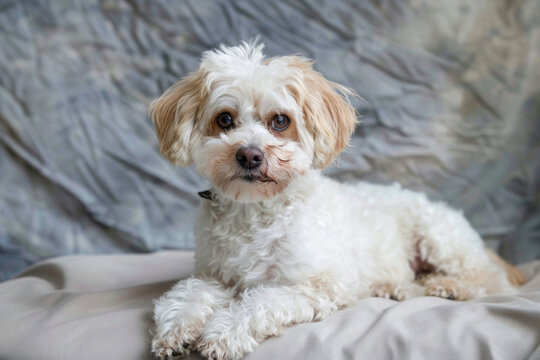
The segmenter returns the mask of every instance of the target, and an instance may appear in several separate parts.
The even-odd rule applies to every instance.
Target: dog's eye
[[[271,125],[272,129],[276,130],[277,131],[283,131],[288,128],[290,124],[290,120],[288,116],[282,114],[278,114],[277,116],[276,114],[272,120]]]
[[[231,114],[227,112],[222,112],[217,118],[217,122],[219,126],[223,129],[228,129],[234,126],[233,121]]]

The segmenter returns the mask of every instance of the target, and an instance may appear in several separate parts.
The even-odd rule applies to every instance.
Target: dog
[[[355,110],[348,99],[356,95],[352,90],[327,80],[313,69],[311,60],[296,56],[264,58],[262,44],[244,42],[234,47],[222,47],[204,53],[199,69],[174,85],[150,105],[149,110],[157,133],[161,153],[176,166],[194,165],[196,171],[211,183],[211,190],[199,193],[203,198],[195,226],[196,247],[194,275],[181,281],[155,302],[153,352],[160,360],[184,355],[195,349],[207,359],[239,359],[256,348],[265,338],[280,335],[284,329],[295,324],[322,320],[338,310],[355,304],[362,298],[373,296],[403,301],[418,296],[435,296],[449,299],[466,300],[492,294],[513,294],[524,279],[520,271],[485,250],[481,238],[461,214],[442,203],[430,202],[425,195],[404,189],[398,185],[384,186],[365,183],[341,184],[320,174],[346,147],[358,121]]]

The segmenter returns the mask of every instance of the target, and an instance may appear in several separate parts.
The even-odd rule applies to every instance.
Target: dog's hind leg
[[[486,247],[485,251],[493,262],[499,265],[505,269],[507,273],[508,279],[512,285],[518,287],[523,285],[527,282],[527,278],[525,274],[521,270],[502,259],[497,253],[490,249]]]
[[[432,203],[420,197],[414,205],[414,210],[409,213],[414,224],[415,233],[418,240],[416,245],[419,259],[433,268],[432,272],[420,278],[419,282],[425,286],[427,295],[459,300],[465,300],[491,294],[515,293],[516,289],[509,282],[504,269],[490,259],[486,252],[481,238],[467,221],[462,214],[441,203]]]
[[[389,299],[399,301],[404,301],[416,297],[424,295],[425,291],[424,287],[422,285],[412,282],[406,282],[398,283],[390,281],[388,282],[378,282],[371,286],[372,296],[377,297]]]

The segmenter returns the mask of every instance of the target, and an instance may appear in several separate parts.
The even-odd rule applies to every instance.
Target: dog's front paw
[[[227,333],[213,332],[205,333],[197,344],[197,349],[202,356],[207,359],[218,360],[235,360],[240,359],[248,353],[253,351],[258,344],[258,342],[250,335],[233,330]]]
[[[234,312],[227,308],[222,308],[215,312],[215,314],[210,318],[202,332],[196,347],[200,354],[206,359],[221,360],[234,360],[239,359],[248,353],[253,351],[259,343],[253,335],[252,330],[248,324],[251,322],[240,312]]]
[[[154,337],[152,344],[152,351],[155,355],[157,359],[162,360],[167,360],[171,359],[175,357],[181,357],[186,356],[189,354],[192,345],[190,343],[182,341],[181,337],[173,336],[169,336],[165,338]]]
[[[175,357],[180,357],[187,356],[190,351],[190,344],[185,342],[183,344],[180,339],[174,336],[169,336],[163,339],[156,336],[152,342],[152,351],[155,355],[156,359],[163,360],[167,360],[171,359]]]
[[[180,357],[187,356],[197,340],[204,324],[203,322],[194,322],[186,326],[178,326],[166,332],[158,332],[154,337],[152,344],[152,351],[159,360],[171,359],[174,357]]]

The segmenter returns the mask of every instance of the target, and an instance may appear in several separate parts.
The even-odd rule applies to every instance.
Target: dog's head
[[[320,74],[312,69],[312,62],[299,56],[290,56],[265,59],[262,53],[263,45],[243,43],[236,47],[221,47],[217,50],[205,52],[199,69],[174,85],[150,105],[150,111],[160,143],[160,150],[172,163],[182,166],[194,165],[196,170],[227,196],[238,201],[249,202],[272,198],[284,190],[291,181],[311,168],[325,168],[345,148],[357,122],[356,115],[346,96],[353,93],[347,88],[327,80]]]

